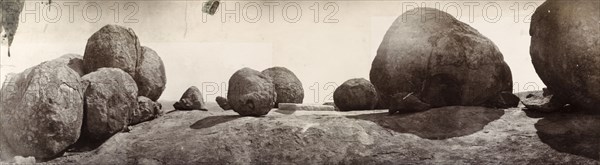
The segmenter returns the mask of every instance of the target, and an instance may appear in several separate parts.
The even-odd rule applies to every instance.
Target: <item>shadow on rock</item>
[[[273,111],[275,112],[286,115],[291,115],[295,113],[297,111],[293,110],[282,110],[278,109]]]
[[[498,119],[505,113],[502,110],[479,107],[449,106],[451,107],[444,107],[431,109],[427,111],[415,113],[405,114],[388,115],[387,113],[369,114],[350,116],[348,117],[351,118],[366,120],[374,122],[385,128],[393,130],[402,133],[411,133],[423,138],[432,139],[444,139],[468,135],[476,132],[482,130],[484,126],[493,121]]]
[[[578,155],[597,160],[600,160],[600,115],[596,115],[579,113],[557,113],[553,114],[548,114],[534,125],[537,130],[537,133],[541,140],[552,148],[558,151]]]
[[[197,121],[189,127],[193,129],[198,129],[209,128],[219,124],[231,121],[242,117],[243,116],[235,115],[229,115],[225,116],[210,116]]]

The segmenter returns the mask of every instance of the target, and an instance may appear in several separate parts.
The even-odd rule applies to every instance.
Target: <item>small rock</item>
[[[392,114],[399,112],[403,113],[406,112],[416,112],[425,111],[431,108],[433,108],[428,104],[423,102],[416,96],[412,94],[414,93],[398,93],[392,97],[391,104],[389,109],[389,113]]]
[[[151,120],[155,118],[159,115],[161,107],[160,103],[155,102],[148,98],[143,96],[139,96],[137,97],[138,105],[138,109],[134,110],[130,119],[129,125],[132,125]]]
[[[134,110],[138,109],[137,94],[137,87],[132,77],[121,69],[113,68],[101,68],[94,72],[88,74],[83,77],[84,82],[89,84],[85,92],[85,113],[86,115],[84,119],[83,132],[90,141],[102,141],[123,130],[124,127],[128,125],[129,119]]]
[[[530,110],[542,112],[553,112],[561,110],[566,104],[564,101],[562,101],[553,95],[543,96],[541,96],[530,94],[525,99],[521,101],[525,106],[528,110]]]
[[[157,101],[163,92],[165,88],[166,84],[166,78],[164,65],[161,59],[155,51],[147,47],[143,46],[142,49],[143,52],[141,57],[139,59],[139,64],[136,69],[135,77],[134,78],[137,84],[138,88],[138,95],[147,97],[153,101]]]
[[[357,78],[348,80],[338,87],[334,92],[333,96],[335,105],[342,111],[359,110],[370,110],[374,109],[378,101],[378,97],[374,86],[367,80],[363,78]]]
[[[172,106],[177,110],[207,110],[205,101],[204,100],[201,91],[195,86],[190,86],[184,93],[178,102],[177,102]]]
[[[255,70],[248,68],[242,68],[233,74],[229,81],[227,100],[234,111],[243,116],[261,116],[265,115],[273,108],[277,98],[277,94],[275,88],[275,86],[272,82],[271,78]]]
[[[224,110],[230,110],[232,109],[228,102],[227,98],[221,96],[217,96],[216,99],[217,104]]]
[[[117,25],[106,25],[96,32],[88,39],[83,59],[85,74],[90,73],[100,68],[106,67],[111,68],[117,68],[121,69],[127,73],[132,77],[135,77],[136,67],[139,59],[142,54],[142,49],[137,36],[131,28],[127,28]]]
[[[275,105],[276,109],[279,103],[302,103],[304,98],[304,93],[302,85],[300,81],[293,72],[288,69],[284,67],[273,67],[262,71],[262,74],[268,76],[272,79],[274,86],[275,84],[275,89],[277,93],[277,99]]]

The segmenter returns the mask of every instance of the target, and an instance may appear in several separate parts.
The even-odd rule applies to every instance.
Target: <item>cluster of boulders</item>
[[[158,54],[149,48],[140,46],[139,40],[133,30],[115,25],[107,25],[91,36],[88,41],[84,56],[72,54],[65,55],[57,59],[45,62],[14,75],[6,79],[1,89],[0,120],[0,154],[4,160],[10,159],[17,155],[24,156],[32,156],[38,159],[43,160],[59,156],[70,146],[79,140],[100,142],[123,130],[128,126],[155,118],[159,113],[161,105],[156,102],[165,89],[166,79],[164,66]]]
[[[512,79],[510,69],[503,60],[503,56],[493,42],[468,25],[461,22],[445,12],[431,8],[415,8],[399,16],[387,32],[378,50],[370,72],[370,82],[365,79],[350,79],[336,89],[334,96],[335,105],[341,110],[367,110],[376,108],[389,109],[390,113],[422,111],[437,107],[458,105],[471,106],[486,106],[503,108],[517,106],[519,102],[518,98],[512,94]]]
[[[221,108],[225,110],[232,110],[243,116],[261,116],[265,115],[273,108],[277,108],[279,104],[286,103],[302,103],[304,97],[304,93],[301,81],[296,76],[292,71],[284,67],[272,67],[260,72],[250,68],[242,68],[234,73],[229,80],[227,98],[219,96],[215,100]]]

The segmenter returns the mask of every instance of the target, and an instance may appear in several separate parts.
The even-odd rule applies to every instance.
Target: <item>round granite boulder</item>
[[[227,100],[234,111],[243,116],[262,116],[267,114],[274,106],[276,101],[277,95],[274,84],[272,82],[271,78],[258,71],[248,68],[244,68],[235,72],[230,79],[229,82]]]
[[[340,111],[361,110],[370,110],[374,109],[378,101],[377,93],[373,84],[367,80],[363,78],[354,78],[346,81],[335,90],[333,97],[335,105]]]
[[[77,72],[67,66],[63,59],[59,59],[51,61],[45,62],[6,79],[0,93],[1,100],[0,105],[0,144],[0,152],[4,160],[10,159],[14,156],[18,155],[25,156],[33,156],[41,160],[59,156],[71,145],[76,142],[79,137],[84,114],[83,92],[85,88],[81,78]]]
[[[278,103],[302,103],[304,96],[304,92],[302,84],[293,72],[288,69],[284,67],[273,67],[262,71],[262,75],[263,74],[270,77],[273,81],[277,93],[277,97],[275,107],[278,107]]]
[[[600,1],[594,0],[574,0],[570,1],[548,0],[536,9],[533,15],[530,30],[531,40],[530,53],[533,65],[540,78],[554,94],[555,99],[562,100],[573,105],[594,111],[599,112],[598,107],[600,107]]]
[[[166,82],[166,77],[164,65],[161,59],[155,51],[147,47],[143,46],[142,49],[142,54],[138,61],[140,61],[136,69],[136,73],[134,78],[137,84],[138,88],[138,95],[147,97],[153,101],[157,101],[163,92],[165,88]]]
[[[113,135],[123,130],[129,123],[130,117],[134,110],[138,109],[137,93],[138,89],[132,77],[120,69],[114,68],[101,68],[96,71],[83,76],[84,82],[88,84],[88,86],[84,94],[85,98],[85,114],[83,126],[83,133],[86,135],[85,138],[91,141],[100,141],[108,139]]]
[[[138,38],[132,29],[116,25],[106,25],[90,37],[87,42],[83,59],[84,65],[84,70],[86,74],[94,71],[100,68],[106,67],[111,68],[117,68],[121,69],[127,73],[132,77],[135,77],[136,69],[138,64],[138,60],[142,54],[142,50]]]
[[[452,16],[440,10],[429,8],[415,8],[404,13],[397,18],[385,35],[374,60],[370,72],[370,79],[382,100],[381,107],[389,107],[392,96],[399,93],[412,93],[425,103],[435,107],[455,105],[482,105],[502,92],[512,88],[512,80],[509,66],[503,61],[503,56],[493,42],[468,25],[459,21]]]

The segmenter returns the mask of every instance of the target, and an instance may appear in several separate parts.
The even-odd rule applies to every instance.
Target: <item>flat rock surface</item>
[[[68,153],[47,163],[110,164],[240,164],[289,164],[293,162],[301,164],[324,164],[339,163],[346,164],[459,163],[486,164],[490,163],[517,164],[563,163],[568,164],[598,164],[600,149],[600,117],[570,113],[547,114],[524,111],[519,108],[499,110],[476,107],[451,107],[443,109],[434,109],[419,113],[388,115],[386,110],[341,112],[335,111],[296,111],[274,110],[264,117],[242,117],[231,111],[222,111],[216,106],[209,106],[209,111],[174,111],[151,121],[133,126],[130,132],[118,133],[95,150],[87,152]]]

